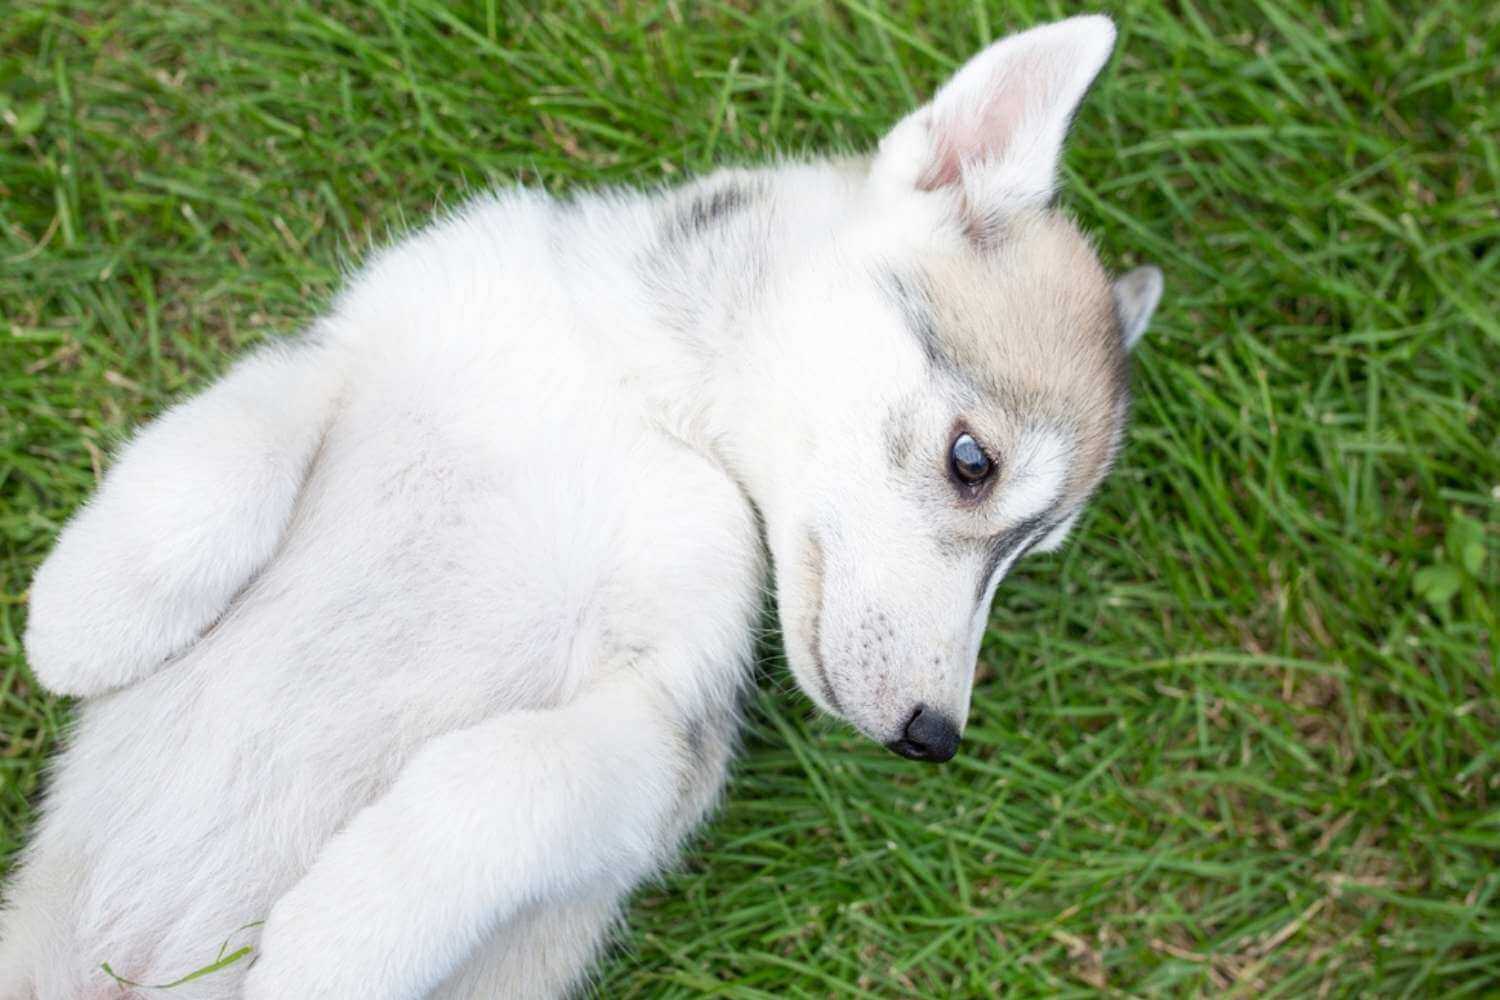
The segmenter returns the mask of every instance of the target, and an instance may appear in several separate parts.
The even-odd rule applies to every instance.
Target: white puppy
[[[1115,456],[1128,406],[1127,349],[1143,331],[1162,288],[1154,268],[1110,280],[1087,239],[1051,204],[1067,122],[1114,44],[1109,20],[1085,16],[1016,34],[979,53],[931,101],[895,126],[870,158],[722,171],[674,191],[553,198],[526,190],[488,196],[376,257],[304,338],[264,349],[139,433],[35,576],[25,648],[44,685],[83,698],[0,927],[0,999],[75,1000],[121,994],[100,963],[131,981],[160,984],[207,962],[237,927],[258,956],[177,988],[175,997],[372,998],[556,996],[580,981],[632,888],[664,865],[720,794],[770,566],[792,672],[816,703],[908,758],[952,757],[967,713],[976,654],[996,583],[1026,550],[1058,545]]]

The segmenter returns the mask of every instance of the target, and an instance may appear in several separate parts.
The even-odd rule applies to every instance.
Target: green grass
[[[1500,100],[1500,21],[1493,4],[1187,0],[1174,8],[1116,3],[1122,48],[1076,123],[1065,195],[1116,266],[1150,259],[1167,272],[1168,296],[1138,362],[1136,420],[1121,465],[1065,554],[1030,559],[1000,590],[962,756],[940,770],[908,764],[813,714],[773,664],[725,808],[677,873],[638,896],[628,936],[601,976],[607,996],[978,996],[1002,985],[1008,993],[1493,995],[1500,990],[1500,580]],[[650,184],[774,152],[867,144],[986,39],[1064,11],[1035,3],[585,3],[535,15],[518,5],[328,1],[309,9],[185,0],[83,4],[0,1],[0,856],[13,857],[35,812],[42,765],[69,713],[30,681],[20,647],[29,575],[129,428],[210,379],[233,350],[304,325],[365,250],[485,184]]]

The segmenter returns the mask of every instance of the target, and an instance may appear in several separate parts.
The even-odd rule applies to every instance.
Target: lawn
[[[745,748],[723,809],[676,872],[638,895],[628,931],[600,976],[607,997],[976,996],[988,994],[1495,995],[1500,985],[1500,229],[1500,19],[1491,3],[1114,3],[1121,47],[1076,122],[1063,199],[1095,235],[1112,267],[1152,260],[1167,273],[1167,296],[1135,366],[1135,421],[1120,466],[1065,551],[1031,558],[1000,588],[963,751],[942,769],[908,763],[814,714],[770,649]],[[132,426],[206,383],[238,349],[302,327],[367,251],[486,185],[656,184],[781,152],[866,146],[986,39],[1073,10],[1033,3],[589,1],[536,14],[534,4],[328,1],[309,7],[182,0],[94,3],[0,0],[0,859],[22,844],[70,707],[37,690],[21,653],[28,577]]]

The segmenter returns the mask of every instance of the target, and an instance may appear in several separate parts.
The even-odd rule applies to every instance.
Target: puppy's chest
[[[308,479],[285,549],[259,589],[276,604],[297,606],[302,629],[323,646],[366,651],[355,671],[383,682],[417,669],[423,683],[477,684],[509,704],[542,704],[565,699],[593,676],[652,654],[662,623],[699,608],[712,611],[709,624],[721,629],[735,597],[754,590],[755,542],[744,504],[695,458],[647,427],[622,404],[581,407],[559,395],[524,408],[408,396],[395,399],[356,398],[330,429]]]

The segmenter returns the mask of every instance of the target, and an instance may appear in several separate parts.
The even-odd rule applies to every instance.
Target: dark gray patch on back
[[[658,320],[695,353],[703,351],[702,337],[711,331],[725,329],[759,296],[768,268],[764,250],[766,240],[756,235],[767,223],[769,188],[757,179],[727,179],[701,190],[686,189],[669,197],[662,207],[659,235],[636,261],[636,270],[653,301]]]
[[[693,196],[686,205],[677,209],[667,223],[669,238],[690,240],[704,235],[751,205],[757,197],[759,192],[744,184],[729,184],[720,188]]]

